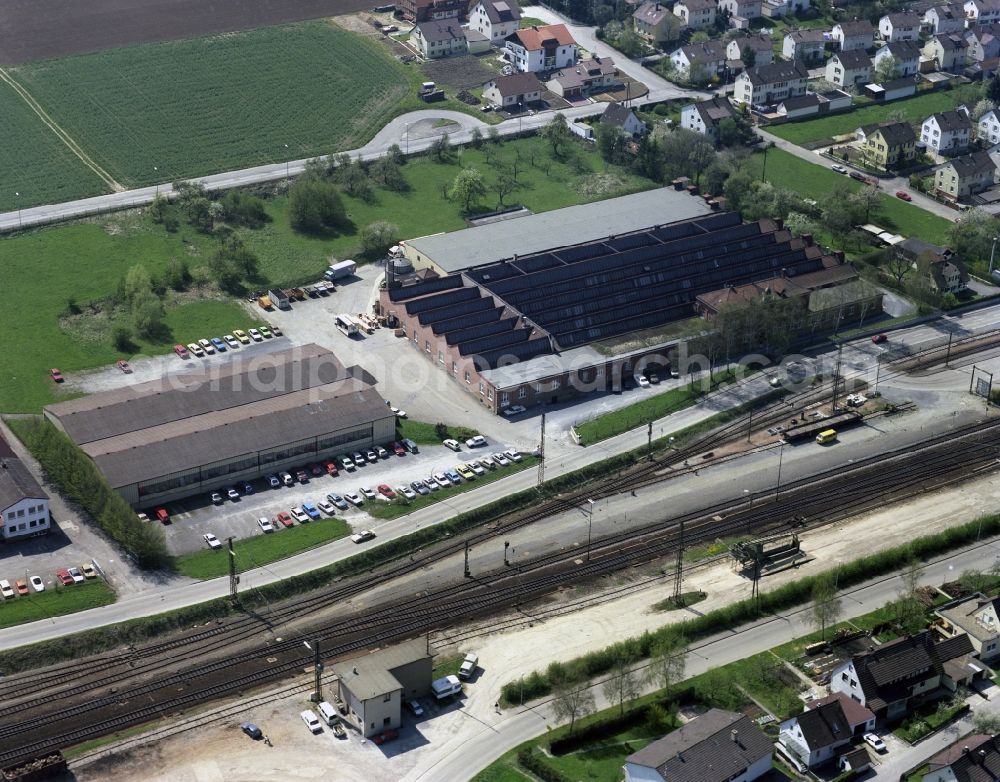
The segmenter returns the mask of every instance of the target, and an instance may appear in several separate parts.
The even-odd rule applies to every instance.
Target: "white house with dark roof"
[[[517,31],[521,17],[521,9],[515,0],[477,0],[470,13],[469,20],[469,28],[477,31],[484,35],[496,46],[502,46],[503,40]]]
[[[995,183],[996,166],[988,152],[979,151],[970,154],[954,158],[936,168],[934,177],[935,193],[944,199],[954,202],[968,201],[972,195],[989,189]]]
[[[994,109],[981,116],[977,123],[976,136],[979,139],[990,145],[1000,143],[1000,112]]]
[[[782,54],[785,59],[802,61],[808,64],[817,62],[822,60],[825,47],[825,36],[822,30],[810,29],[808,30],[796,30],[786,34],[783,39]]]
[[[631,109],[618,102],[611,102],[607,106],[600,119],[601,124],[617,127],[623,133],[628,136],[637,137],[645,133],[647,129],[645,124]]]
[[[774,745],[746,715],[711,708],[709,711],[627,757],[624,767],[625,782],[752,782],[770,770]]]
[[[751,20],[761,17],[762,13],[762,0],[718,0],[718,10],[730,12],[730,26],[739,29],[744,29],[748,27]]]
[[[853,87],[867,83],[871,80],[871,60],[865,50],[857,49],[835,53],[827,62],[825,73],[826,80],[841,87]]]
[[[970,27],[977,25],[991,24],[1000,22],[1000,0],[967,0],[964,4],[964,11]]]
[[[717,6],[716,0],[677,0],[673,9],[674,15],[681,19],[686,27],[696,30],[713,25],[715,21]]]
[[[965,66],[968,43],[965,37],[957,33],[933,36],[924,44],[922,52],[925,58],[933,60],[937,69],[948,72],[957,72]]]
[[[848,51],[856,49],[871,49],[874,44],[875,28],[866,20],[855,20],[837,23],[831,30],[831,38],[838,42],[841,51]]]
[[[575,64],[577,57],[577,44],[564,23],[544,26],[535,26],[518,30],[506,40],[507,58],[518,71],[535,72],[558,69]]]
[[[771,64],[774,60],[773,43],[770,37],[756,35],[731,39],[727,45],[726,51],[727,59],[732,60],[741,60],[746,61],[746,54],[748,50],[753,52],[753,64],[757,66]]]
[[[874,728],[876,720],[875,715],[866,707],[842,693],[835,693],[825,698],[809,702],[804,712],[781,723],[778,742],[784,750],[795,757],[804,765],[810,768],[819,767],[836,759],[845,749],[849,750],[853,741]]]
[[[988,660],[1000,655],[1000,597],[987,597],[979,592],[971,596],[951,601],[936,609],[935,614],[941,619],[940,626],[942,631],[949,636],[967,634],[974,649],[981,659]],[[956,161],[950,161],[948,165]]]
[[[920,140],[930,150],[940,155],[952,155],[962,153],[968,148],[971,138],[971,121],[966,111],[959,109],[933,114],[922,122]]]
[[[886,58],[892,57],[896,68],[895,79],[914,75],[918,72],[921,52],[919,46],[911,41],[889,43],[877,50],[873,58],[873,69],[878,67]]]
[[[0,434],[0,540],[9,541],[46,534],[50,529],[49,498],[22,460],[14,452],[4,438]]]
[[[541,98],[541,92],[545,89],[535,73],[526,72],[496,77],[484,85],[482,97],[498,107],[507,107],[537,103]]]
[[[925,11],[923,18],[923,23],[933,35],[964,31],[966,22],[964,9],[959,4],[954,5],[934,6]]]
[[[683,107],[681,113],[681,127],[707,136],[714,141],[718,141],[719,125],[722,120],[734,117],[737,112],[730,102],[725,97],[715,97],[709,100],[690,104]]]
[[[880,18],[878,30],[881,38],[887,42],[902,41],[914,41],[918,39],[922,21],[920,15],[910,10],[885,15]]]
[[[749,105],[755,105],[776,103],[790,97],[805,94],[807,85],[808,71],[800,62],[780,62],[747,69],[737,77],[734,87],[734,100]]]
[[[964,39],[967,45],[966,60],[974,62],[982,62],[1000,57],[1000,24],[992,24],[972,28],[966,32]]]
[[[418,23],[414,28],[410,36],[411,40],[423,56],[428,59],[435,59],[457,54],[465,54],[468,50],[468,44],[464,29],[456,18],[437,20],[430,20]]]
[[[1000,736],[991,736],[977,733],[962,737],[928,760],[926,773],[922,777],[924,782],[991,782],[1000,779]]]
[[[562,69],[551,75],[545,85],[549,90],[562,97],[569,99],[583,98],[600,91],[608,89],[619,82],[618,71],[611,57],[583,59],[574,66]]]
[[[727,56],[726,49],[726,44],[718,40],[712,40],[700,43],[691,44],[678,48],[670,54],[670,58],[678,75],[687,79],[692,79],[692,74],[696,71],[700,71],[706,78],[723,73],[726,67]]]

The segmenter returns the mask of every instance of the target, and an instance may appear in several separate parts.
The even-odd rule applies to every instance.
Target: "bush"
[[[92,461],[64,434],[42,418],[10,419],[8,425],[43,467],[49,479],[56,483],[64,493],[84,508],[104,531],[125,550],[138,566],[144,569],[162,568],[172,564],[172,559],[168,553],[162,528],[154,524],[140,522],[134,511],[107,483]]]
[[[239,190],[229,190],[220,201],[224,217],[228,222],[253,228],[261,227],[268,219],[263,199]]]
[[[297,231],[309,233],[326,233],[338,231],[347,224],[346,211],[336,186],[329,182],[313,179],[298,179],[289,191],[289,216],[291,227]]]
[[[549,745],[550,752],[554,755],[564,755],[616,734],[627,729],[644,725],[653,717],[653,709],[657,709],[656,720],[660,722],[662,713],[668,713],[659,703],[647,705],[628,711],[621,715],[617,714],[611,717],[595,720],[585,725],[572,734],[562,736],[551,741]]]
[[[534,748],[527,747],[522,749],[518,752],[517,759],[518,764],[533,774],[544,782],[571,782],[571,780],[560,771],[550,766]]]
[[[112,343],[119,352],[129,353],[133,352],[136,346],[133,341],[131,328],[122,324],[114,326],[112,333]]]

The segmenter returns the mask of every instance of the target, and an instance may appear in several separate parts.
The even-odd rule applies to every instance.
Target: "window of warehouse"
[[[521,400],[527,397],[527,387],[523,386],[519,388],[518,396]]]
[[[482,381],[480,381],[479,386],[479,392],[481,395],[485,395],[485,383]]]
[[[464,374],[465,381],[467,384],[471,384],[471,377],[469,371],[466,371]]]

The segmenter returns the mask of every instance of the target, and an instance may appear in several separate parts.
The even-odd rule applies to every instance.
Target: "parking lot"
[[[361,493],[361,486],[375,490],[379,484],[386,484],[393,488],[451,469],[456,465],[510,447],[506,444],[490,442],[487,446],[470,450],[464,447],[458,454],[442,446],[420,446],[420,453],[396,456],[389,449],[389,456],[374,463],[367,463],[351,472],[340,469],[334,478],[328,475],[314,476],[308,471],[308,481],[272,489],[264,478],[253,482],[254,493],[216,505],[207,496],[195,496],[184,502],[172,503],[167,506],[172,522],[165,528],[170,549],[175,554],[188,553],[205,547],[204,534],[212,533],[221,540],[229,536],[240,538],[264,534],[256,522],[261,516],[274,520],[279,512],[301,506],[303,502],[315,503],[326,499],[328,492],[343,495],[347,492]],[[366,510],[367,503],[389,499],[365,500],[366,505],[359,508],[349,504],[349,510],[336,510],[336,516],[347,520],[355,530],[369,528],[376,531],[380,521],[371,517]]]

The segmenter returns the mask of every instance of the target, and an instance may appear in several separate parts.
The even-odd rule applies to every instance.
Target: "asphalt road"
[[[507,751],[557,725],[549,699],[503,713],[473,736],[463,732],[460,742],[444,743],[440,749],[403,778],[407,782],[427,782],[440,779],[468,780]],[[694,676],[716,667],[762,652],[813,631],[808,607],[778,615],[705,641],[691,648],[686,661],[686,675]],[[989,569],[1000,555],[1000,546],[995,539],[926,563],[922,584],[939,585],[965,569]],[[845,619],[867,613],[895,599],[903,586],[900,577],[894,574],[842,593]],[[968,732],[968,725],[960,725],[955,732],[946,732],[921,744],[892,766],[892,751],[879,761],[886,764],[889,773],[879,773],[879,778],[898,779],[898,772],[935,753],[955,739],[960,731]],[[598,710],[609,706],[598,681],[591,685]],[[981,701],[974,708],[995,711],[1000,705],[1000,697],[993,701]],[[645,685],[643,693],[652,689]]]

